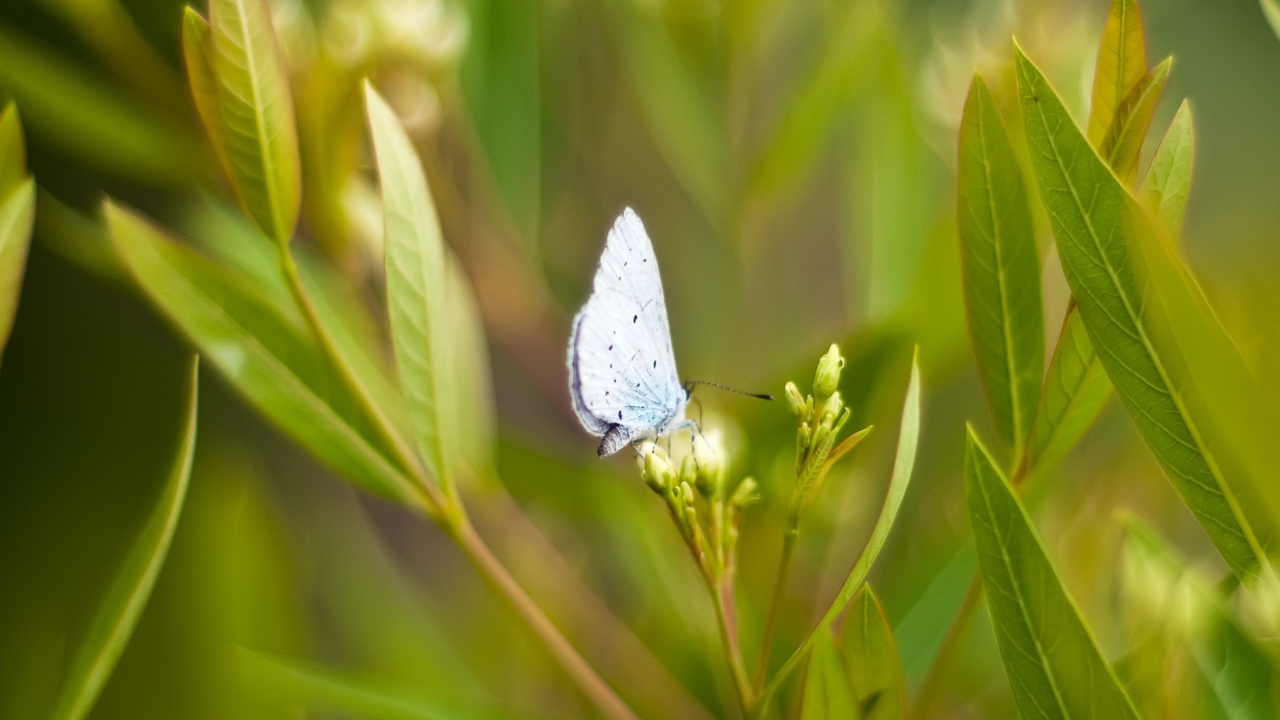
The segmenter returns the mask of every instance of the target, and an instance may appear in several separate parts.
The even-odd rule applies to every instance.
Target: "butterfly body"
[[[602,439],[598,454],[605,458],[631,443],[670,434],[692,424],[683,417],[688,395],[677,373],[663,291],[653,247],[638,216],[628,207],[610,230],[593,282],[591,295],[574,320],[568,351],[569,382],[574,411],[586,431]]]

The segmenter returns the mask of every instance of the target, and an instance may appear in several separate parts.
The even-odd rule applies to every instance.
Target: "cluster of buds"
[[[845,406],[838,388],[845,362],[837,345],[832,344],[825,355],[820,358],[812,385],[812,394],[803,397],[794,382],[786,383],[785,392],[788,408],[797,425],[795,462],[797,482],[792,497],[790,526],[793,531],[798,525],[800,517],[812,503],[820,489],[823,476],[821,472],[840,433],[850,417],[851,411]]]

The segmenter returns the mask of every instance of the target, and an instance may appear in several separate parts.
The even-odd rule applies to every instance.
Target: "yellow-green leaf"
[[[210,0],[209,10],[212,35],[212,68],[217,84],[217,99],[221,128],[216,133],[224,134],[231,180],[242,205],[268,236],[283,244],[290,239],[298,216],[301,193],[300,167],[293,104],[284,54],[275,33],[266,0]]]
[[[1147,72],[1144,35],[1136,0],[1112,0],[1099,51],[1095,73],[1088,130],[1088,138],[1095,147],[1100,147],[1120,108],[1132,88],[1138,84]]]
[[[53,720],[80,720],[88,715],[120,658],[145,607],[166,558],[186,497],[196,440],[198,396],[198,360],[193,359],[183,428],[176,458],[157,504],[124,560],[90,625],[64,680],[53,716]]]
[[[1077,309],[1073,307],[1069,312],[1048,369],[1027,447],[1025,461],[1028,465],[1024,477],[1032,477],[1041,469],[1055,462],[1071,448],[1098,417],[1111,395],[1111,384],[1093,348]]]
[[[105,211],[113,244],[131,276],[154,303],[250,403],[321,460],[346,477],[374,492],[411,504],[419,497],[403,469],[388,460],[392,451],[376,440],[375,426],[320,351],[294,306],[276,303],[255,288],[187,248],[174,243],[135,213],[109,202]]]
[[[1259,0],[1264,14],[1274,33],[1280,38],[1280,0]]]
[[[1117,110],[1112,124],[1104,138],[1099,152],[1120,178],[1127,183],[1131,182],[1136,170],[1140,152],[1152,118],[1168,77],[1172,62],[1170,57],[1151,70],[1130,91]]]
[[[800,718],[804,720],[855,720],[860,717],[847,672],[830,630],[824,628],[816,638],[810,660],[803,691],[803,703]]]
[[[411,142],[395,114],[368,82],[364,94],[379,174],[383,201],[388,309],[397,366],[422,455],[430,471],[443,486],[449,487],[452,460],[445,455],[453,450],[451,436],[456,418],[450,416],[445,390],[449,381],[447,354],[449,343],[444,243],[440,224],[422,167]]]
[[[987,598],[1000,653],[1021,718],[1064,720],[1098,718],[1137,720],[1137,714],[1054,568],[1048,554],[1015,493],[973,431],[969,427],[964,470],[965,492]]]
[[[1027,139],[1040,193],[1048,212],[1064,271],[1092,344],[1138,430],[1184,500],[1239,579],[1246,580],[1260,565],[1262,551],[1226,479],[1220,462],[1201,427],[1205,418],[1188,404],[1183,385],[1171,376],[1172,357],[1167,346],[1158,346],[1151,330],[1159,304],[1151,301],[1149,283],[1141,280],[1134,252],[1161,249],[1153,223],[1134,198],[1088,143],[1039,69],[1015,46],[1017,79]]]
[[[1191,111],[1188,103],[1184,100],[1166,132],[1152,160],[1140,190],[1140,198],[1159,221],[1167,237],[1176,240],[1180,235],[1192,177],[1194,154],[1194,131]]]
[[[1044,366],[1044,334],[1039,261],[1033,225],[1022,176],[1005,128],[991,95],[981,77],[974,76],[960,127],[958,186],[958,223],[968,328],[981,379],[996,426],[1005,442],[1017,453],[1023,447],[1036,410]]]
[[[11,100],[0,114],[0,202],[7,200],[10,194],[19,188],[27,179],[25,143],[21,121],[16,105]]]
[[[182,47],[190,91],[198,114],[204,126],[215,155],[223,170],[229,177],[232,173],[218,99],[217,79],[212,66],[213,43],[211,30],[207,21],[190,7],[185,7],[182,34]]]
[[[850,680],[857,709],[862,720],[899,720],[904,717],[906,705],[905,689],[900,658],[890,625],[882,607],[871,587],[867,584],[857,595],[849,608],[841,637],[843,656]]]
[[[35,185],[33,180],[28,179],[0,205],[0,359],[12,330],[17,310],[30,242],[35,205]]]

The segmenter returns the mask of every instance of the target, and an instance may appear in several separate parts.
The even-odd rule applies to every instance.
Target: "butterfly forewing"
[[[685,397],[676,369],[661,281],[652,245],[638,217],[628,208],[615,224],[608,237],[593,283],[592,295],[575,320],[569,351],[570,381],[575,411],[586,429],[596,435],[604,435],[614,426],[621,426],[629,440],[658,435],[679,412]]]

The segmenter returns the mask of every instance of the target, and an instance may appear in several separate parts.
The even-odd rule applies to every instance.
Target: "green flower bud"
[[[758,502],[760,498],[759,494],[756,492],[758,487],[757,482],[751,477],[746,477],[739,483],[730,500],[731,506],[738,509],[742,509]]]
[[[686,455],[682,460],[679,473],[678,482],[682,484],[696,484],[697,480],[697,470],[694,458],[690,455]]]
[[[833,419],[829,417],[824,417],[822,421],[815,430],[810,445],[810,452],[821,452],[821,449],[831,433],[833,428]],[[826,459],[822,458],[820,461]]]
[[[673,484],[675,477],[666,459],[655,449],[644,455],[644,468],[642,476],[647,485],[660,494]]]
[[[787,382],[785,388],[785,393],[788,409],[797,423],[802,424],[808,421],[809,416],[805,413],[808,406],[804,397],[793,382]]]
[[[813,394],[819,402],[825,401],[838,389],[841,373],[845,364],[845,360],[840,354],[839,347],[833,343],[828,351],[819,361],[813,384]]]
[[[803,459],[811,447],[812,431],[810,425],[801,425],[797,432],[797,455],[798,459]]]
[[[844,409],[841,393],[837,389],[828,399],[823,407],[823,422],[830,418],[834,423]]]
[[[693,440],[692,455],[696,470],[696,485],[700,493],[705,497],[710,497],[718,491],[723,478],[723,464],[722,453],[719,447],[719,436],[715,432],[707,434],[696,434]]]

